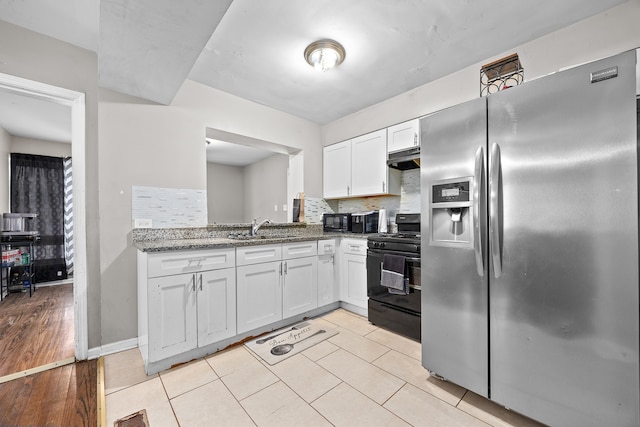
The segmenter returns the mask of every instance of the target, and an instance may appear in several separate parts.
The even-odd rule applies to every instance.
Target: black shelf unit
[[[28,248],[29,259],[29,263],[3,262],[0,261],[0,269],[1,273],[0,282],[0,300],[4,299],[5,291],[8,293],[13,290],[12,281],[13,272],[20,272],[19,280],[20,280],[21,291],[25,289],[23,283],[22,274],[26,271],[29,276],[29,294],[31,297],[35,289],[34,249],[35,244],[40,240],[39,234],[22,234],[1,232],[0,235],[0,260],[2,259],[2,255],[5,251],[21,248]]]

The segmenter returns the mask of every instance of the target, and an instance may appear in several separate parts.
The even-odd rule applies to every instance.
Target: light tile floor
[[[272,366],[265,363],[242,345],[152,376],[146,376],[138,348],[105,357],[105,382],[107,425],[112,426],[115,420],[143,409],[147,411],[150,427],[177,426],[359,426],[542,426],[536,422],[505,409],[456,385],[433,378],[421,365],[421,344],[369,324],[367,319],[339,308],[321,317],[339,327],[338,334],[298,354]]]

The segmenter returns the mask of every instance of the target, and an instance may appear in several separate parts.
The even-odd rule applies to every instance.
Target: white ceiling
[[[214,1],[186,0],[179,2],[172,0],[0,0],[0,19],[90,50],[98,52],[99,82],[101,86],[164,104],[169,104],[186,78],[320,124],[328,123],[578,21],[625,2],[621,0],[543,0],[523,2],[508,2],[493,0],[348,0],[218,0]],[[332,38],[343,44],[347,52],[345,61],[337,68],[324,73],[316,71],[304,61],[303,52],[308,43],[323,38]],[[25,117],[31,129],[37,128],[46,121],[35,109]],[[6,115],[6,107],[0,107],[0,126],[9,128],[6,117],[16,122],[18,117]],[[0,93],[1,103],[16,103]]]

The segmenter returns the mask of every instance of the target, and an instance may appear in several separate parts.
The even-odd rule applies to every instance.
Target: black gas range
[[[370,322],[384,328],[416,340],[421,341],[421,266],[420,247],[421,243],[420,228],[420,214],[396,214],[396,222],[399,232],[392,234],[376,234],[368,237],[367,268],[368,317]],[[389,277],[396,277],[395,283],[390,283]],[[401,273],[402,280],[397,279]]]

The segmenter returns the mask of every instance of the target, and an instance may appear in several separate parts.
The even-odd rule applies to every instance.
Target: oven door
[[[385,250],[368,249],[367,254],[367,294],[369,298],[385,304],[395,306],[403,310],[415,313],[419,315],[421,311],[421,279],[420,254],[408,253]],[[405,279],[409,279],[409,295],[398,295],[389,293],[388,288],[381,285],[381,278],[383,258],[384,254],[390,254],[404,256],[406,260],[405,273]]]
[[[367,274],[368,300],[368,321],[380,327],[421,342],[421,317],[420,258],[418,254],[381,250],[369,249],[367,253]],[[409,281],[409,295],[397,295],[389,293],[388,288],[381,285],[381,277],[383,258],[385,253],[405,256],[406,262],[405,274]]]

